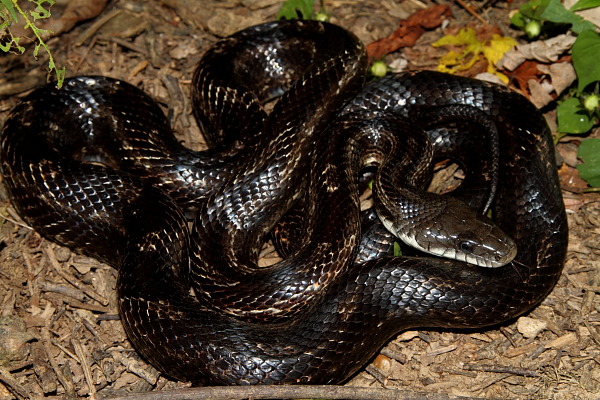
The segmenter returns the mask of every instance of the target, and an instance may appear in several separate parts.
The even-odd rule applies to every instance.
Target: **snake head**
[[[429,206],[427,210],[419,214],[420,218],[414,218],[408,227],[403,223],[382,218],[384,225],[395,235],[406,244],[419,250],[436,256],[458,260],[483,267],[495,268],[500,267],[512,261],[517,253],[517,246],[514,240],[500,228],[490,219],[478,213],[460,201],[448,196],[441,196],[430,194],[435,206]]]
[[[513,260],[517,253],[517,246],[513,239],[502,230],[490,219],[480,214],[476,214],[475,219],[462,222],[469,227],[461,231],[450,230],[447,234],[447,242],[454,245],[443,249],[443,251],[440,256],[453,258],[484,267],[489,267],[493,268],[502,266],[507,264]]]

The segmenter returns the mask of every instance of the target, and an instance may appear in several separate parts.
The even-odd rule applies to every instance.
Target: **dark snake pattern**
[[[500,323],[525,313],[544,299],[560,276],[566,254],[567,224],[557,176],[552,138],[543,117],[525,98],[504,88],[475,80],[431,72],[397,74],[363,85],[366,58],[357,38],[340,28],[326,23],[281,21],[250,28],[218,43],[204,56],[196,72],[192,88],[196,117],[211,147],[202,153],[186,149],[174,138],[160,107],[140,90],[121,81],[102,77],[69,78],[61,90],[46,86],[27,95],[11,113],[3,129],[0,156],[4,183],[19,214],[43,236],[115,266],[118,270],[119,310],[130,341],[147,360],[170,377],[199,384],[341,383],[354,374],[398,331],[416,328],[478,328]],[[383,147],[409,150],[393,161],[411,168],[417,146],[431,146],[416,131],[428,130],[427,119],[454,107],[473,110],[493,122],[498,131],[494,187],[471,204],[482,211],[490,207],[495,223],[514,239],[518,250],[515,260],[499,268],[484,268],[454,260],[432,257],[365,257],[354,263],[361,240],[357,193],[357,172]],[[302,234],[306,241],[291,247],[289,256],[275,266],[257,270],[258,251],[265,235],[297,203],[307,218]],[[262,104],[279,97],[271,113],[264,112]],[[436,143],[446,140],[432,127],[428,132]],[[197,215],[190,230],[185,215]],[[398,130],[401,134],[378,134]]]

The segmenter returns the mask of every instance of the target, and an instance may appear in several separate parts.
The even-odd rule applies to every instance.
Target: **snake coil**
[[[124,328],[136,349],[157,368],[173,378],[200,384],[340,383],[348,379],[398,331],[417,327],[474,328],[500,323],[526,312],[545,298],[560,276],[566,253],[567,224],[555,166],[554,150],[548,127],[539,112],[523,97],[493,84],[432,72],[397,74],[364,85],[366,57],[359,41],[344,29],[325,23],[280,21],[249,28],[217,43],[203,57],[194,76],[192,91],[196,116],[211,149],[196,153],[177,142],[159,106],[140,90],[119,80],[102,77],[69,77],[60,91],[48,85],[32,92],[11,112],[2,132],[0,157],[4,183],[19,214],[43,236],[115,266],[118,270],[119,307]],[[474,234],[483,231],[499,238],[496,226],[513,239],[518,250],[492,269],[434,256],[395,257],[384,254],[356,260],[362,237],[357,193],[357,172],[378,159],[378,189],[383,192],[400,183],[392,169],[408,170],[420,164],[414,157],[431,156],[455,145],[436,147],[454,135],[471,154],[478,145],[458,133],[467,125],[496,128],[497,137],[488,158],[473,164],[490,168],[496,178],[489,191],[471,204],[480,209],[491,208],[495,225],[482,217],[475,217],[484,227],[458,237],[467,262],[476,252]],[[256,269],[259,250],[264,237],[292,207],[299,207],[307,220],[301,224],[302,234],[283,261],[269,268]],[[429,235],[441,236],[436,216],[446,205],[409,207],[415,221],[429,221]],[[427,180],[421,168],[409,173],[408,184]],[[262,105],[277,97],[277,103],[268,114]],[[196,214],[192,229],[187,226],[186,214]],[[393,148],[403,153],[397,156],[385,153]],[[454,227],[468,222],[460,216]]]

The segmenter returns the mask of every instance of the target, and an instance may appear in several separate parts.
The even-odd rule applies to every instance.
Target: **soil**
[[[468,332],[446,331],[405,331],[389,343],[371,364],[347,383],[352,386],[401,389],[407,398],[421,398],[572,399],[600,399],[600,193],[584,193],[572,160],[580,137],[565,137],[558,146],[559,154],[564,161],[560,173],[570,226],[569,249],[563,275],[554,290],[542,304],[523,317],[494,328]],[[115,289],[116,273],[112,268],[46,241],[19,219],[3,191],[0,195],[0,374],[0,399],[27,398],[92,398],[188,387],[163,376],[139,357],[127,340],[118,317]],[[236,0],[195,2],[190,0],[146,1],[114,0],[99,15],[48,41],[58,65],[66,65],[68,75],[97,74],[119,78],[141,87],[161,103],[183,141],[194,148],[203,148],[201,135],[190,112],[189,90],[192,73],[203,52],[220,37],[250,25],[274,19],[281,2],[274,0]],[[332,0],[325,2],[332,21],[353,31],[367,44],[390,34],[402,19],[429,5],[418,0],[404,2]],[[39,61],[29,55],[0,57],[0,65],[5,72],[0,78],[0,124],[6,119],[10,110],[27,90],[45,82],[47,59],[40,51]],[[452,16],[440,27],[424,32],[415,45],[388,55],[385,61],[414,70],[435,68],[443,50],[429,46],[449,30],[467,26],[478,27],[483,23],[456,3],[451,3]],[[519,7],[517,3],[471,3],[478,16],[510,37],[520,36],[509,27],[509,13]],[[52,15],[60,16],[61,8],[56,6]]]

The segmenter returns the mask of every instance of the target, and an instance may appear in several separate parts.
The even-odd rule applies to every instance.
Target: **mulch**
[[[545,301],[524,317],[491,329],[472,331],[405,331],[389,343],[377,358],[346,385],[353,387],[398,389],[397,398],[594,399],[600,396],[600,193],[585,193],[575,168],[565,164],[559,172],[569,219],[569,252],[561,280]],[[190,385],[168,379],[139,357],[126,338],[118,316],[115,290],[116,272],[108,266],[50,243],[24,224],[15,213],[4,191],[0,193],[0,399],[75,398],[105,398],[145,392],[186,388]],[[47,41],[59,65],[66,65],[68,74],[100,74],[126,80],[141,87],[161,103],[182,140],[190,147],[203,149],[203,141],[190,111],[189,90],[192,73],[204,50],[220,37],[246,26],[274,19],[281,2],[273,0],[241,0],[213,1],[171,0],[144,2],[120,0],[109,2],[100,14]],[[519,37],[509,26],[509,13],[519,7],[516,3],[497,2],[493,4],[473,3],[471,13],[456,3],[443,4],[449,16],[435,26],[421,27],[418,36],[385,58],[392,65],[406,64],[406,69],[433,69],[444,50],[430,46],[448,30],[483,24],[473,13],[508,36]],[[389,37],[400,27],[398,23],[433,4],[416,0],[402,2],[333,0],[325,2],[334,22],[355,32],[367,44]],[[4,55],[0,60],[1,69],[8,71],[0,78],[0,124],[24,92],[46,81],[46,57],[41,53],[37,61],[29,53],[20,56]],[[566,136],[557,146],[560,156],[571,160],[580,138]],[[376,391],[354,398],[378,398]],[[258,395],[247,392],[238,398]]]

